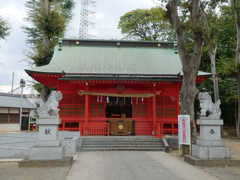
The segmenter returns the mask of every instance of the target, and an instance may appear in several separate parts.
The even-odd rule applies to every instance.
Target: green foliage
[[[236,60],[232,58],[225,58],[223,59],[225,60],[221,59],[222,60],[219,64],[219,73],[221,73],[223,75],[232,77],[236,77],[237,72],[238,70]]]
[[[125,36],[125,38],[130,38],[142,40],[147,41],[158,41],[156,40],[165,41],[173,41],[174,39],[174,33],[173,29],[168,21],[165,16],[166,11],[164,9],[160,8],[152,8],[150,9],[138,9],[127,13],[120,17],[120,19],[118,27]]]
[[[235,59],[236,37],[236,31],[234,18],[235,18],[230,6],[231,5],[221,5],[217,15],[211,12],[211,14],[206,14],[205,18],[209,19],[208,20],[208,24],[204,23],[207,27],[206,35],[207,39],[205,41],[201,62],[200,71],[211,72],[210,60],[208,52],[217,44],[216,63],[216,68],[218,73],[219,89],[219,98],[221,101],[221,106],[222,113],[221,117],[226,123],[235,125],[235,121],[237,98],[237,84],[236,77],[237,67]],[[204,91],[203,87],[204,88],[211,93],[213,99],[214,92],[212,78],[210,78],[198,85],[199,91]],[[195,106],[198,108],[199,104]]]
[[[28,52],[26,55],[28,58],[32,60],[30,63],[32,65],[34,65],[38,67],[49,64],[49,62],[50,62],[54,51],[54,47],[56,44],[56,39],[53,39],[50,43],[49,48],[45,48],[47,47],[40,45],[42,44],[38,44],[36,48],[32,48],[33,51],[32,52]]]
[[[48,2],[47,6],[41,1],[34,0],[30,0],[25,4],[28,10],[28,18],[26,18],[26,21],[31,22],[33,26],[31,27],[24,26],[23,28],[24,32],[28,35],[27,42],[32,45],[32,51],[27,54],[27,58],[31,59],[36,66],[40,66],[45,65],[49,63],[53,55],[54,47],[57,43],[56,37],[63,37],[65,31],[68,23],[72,17],[71,11],[74,6],[74,2],[71,0],[53,0]]]
[[[0,40],[3,39],[5,39],[7,35],[8,37],[10,35],[10,31],[11,27],[8,21],[4,20],[0,15]]]
[[[237,37],[236,34],[237,34],[234,17],[234,13],[232,11],[230,6],[221,6],[220,11],[221,15],[218,20],[220,27],[218,30],[217,38],[218,40],[219,45],[218,46],[218,53],[222,59],[227,58],[235,58],[235,53]]]
[[[32,52],[27,53],[27,57],[34,62],[30,64],[35,64],[36,66],[40,66],[45,65],[49,63],[53,55],[54,47],[57,43],[56,37],[63,37],[67,24],[72,17],[71,9],[72,10],[74,6],[74,2],[71,0],[52,0],[46,5],[42,1],[32,0],[28,0],[25,5],[28,10],[28,16],[25,20],[32,23],[32,27],[23,26],[23,30],[28,36],[26,42],[32,45]]]
[[[34,80],[32,83],[32,87],[38,92],[39,95],[41,92],[41,84],[40,83],[36,83]]]
[[[28,10],[27,15],[28,13],[28,16],[25,20],[31,23],[32,23],[32,28],[24,26],[24,28],[23,26],[24,32],[28,34],[28,37],[27,42],[30,43],[37,44],[42,40],[43,36],[45,36],[49,39],[57,37],[62,37],[66,29],[67,23],[71,20],[72,16],[71,10],[72,10],[74,6],[74,2],[71,0],[61,0],[49,1],[49,3],[46,8],[46,6],[40,1],[34,0],[30,0],[24,5],[26,6]],[[65,8],[67,9],[62,9]]]
[[[27,53],[26,56],[31,60],[30,65],[39,67],[45,65],[49,64],[53,55],[54,49],[58,41],[56,37],[62,38],[66,29],[67,25],[71,19],[73,15],[71,11],[73,10],[74,4],[73,0],[28,0],[25,5],[28,10],[27,12],[28,16],[25,20],[32,24],[31,28],[26,26],[22,27],[25,33],[28,35],[26,40],[31,46],[32,51]],[[41,96],[44,102],[46,101],[50,93],[50,89],[46,86],[33,83],[33,87],[40,92],[41,90]]]

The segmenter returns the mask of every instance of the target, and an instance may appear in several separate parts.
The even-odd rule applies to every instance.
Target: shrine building
[[[55,88],[63,93],[63,98],[59,103],[61,124],[58,130],[80,131],[82,135],[153,135],[159,137],[169,133],[174,134],[178,133],[178,116],[180,111],[179,92],[181,88],[183,78],[181,61],[177,49],[177,44],[173,42],[155,42],[104,40],[61,39],[59,39],[59,44],[55,47],[54,54],[50,63],[44,66],[25,70],[33,79],[51,88]],[[210,76],[210,74],[199,71],[196,83],[200,83]]]

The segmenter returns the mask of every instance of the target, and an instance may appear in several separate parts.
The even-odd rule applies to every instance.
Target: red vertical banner
[[[191,145],[190,144],[191,139],[190,132],[190,116],[188,115],[179,115],[178,118],[178,130],[179,144]]]

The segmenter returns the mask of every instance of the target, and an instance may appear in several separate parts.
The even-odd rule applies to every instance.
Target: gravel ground
[[[17,162],[0,162],[0,180],[65,180],[66,177],[71,167],[72,166],[66,167],[42,168],[37,168],[33,167],[29,168],[23,167],[24,168],[19,168]]]
[[[240,180],[240,167],[198,167],[204,171],[209,173],[219,178],[219,179],[226,180]],[[240,139],[232,138],[225,138],[221,139],[225,142],[225,145],[230,147],[231,149],[231,157],[236,159],[240,159]]]
[[[45,168],[19,168],[17,162],[0,162],[0,180],[55,180],[65,180],[66,177],[68,173],[71,168],[71,166],[67,167]],[[225,180],[239,180],[240,178],[240,167],[196,167],[220,179]],[[223,138],[224,141],[226,146],[230,146],[231,150],[231,154],[232,158],[240,159],[240,139],[227,138]],[[170,153],[170,154],[182,160],[184,159],[175,151],[174,151]]]
[[[195,166],[198,168],[220,179],[225,180],[240,180],[240,167],[199,167]],[[231,149],[231,157],[236,159],[240,159],[240,139],[234,138],[223,138],[221,139],[225,142],[225,146],[229,146]],[[183,160],[183,157],[180,157],[180,154],[178,154],[178,151],[172,151],[170,154],[182,160]]]

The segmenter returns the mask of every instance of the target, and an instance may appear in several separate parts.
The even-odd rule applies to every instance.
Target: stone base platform
[[[202,146],[193,144],[192,147],[192,155],[198,158],[203,159],[231,159],[231,154],[230,149],[229,147],[221,146]]]
[[[240,159],[200,159],[194,156],[189,155],[185,155],[184,157],[184,161],[194,166],[203,166],[212,167],[210,166],[214,167],[219,166],[226,167],[224,166],[240,167]]]
[[[43,147],[35,147],[35,146],[30,148],[29,156],[29,160],[59,160],[63,159],[63,158],[65,154],[65,148],[64,146],[54,147],[49,146]]]
[[[73,157],[71,156],[67,156],[62,159],[60,160],[35,160],[23,159],[22,161],[18,162],[18,167],[66,167],[73,164]]]

